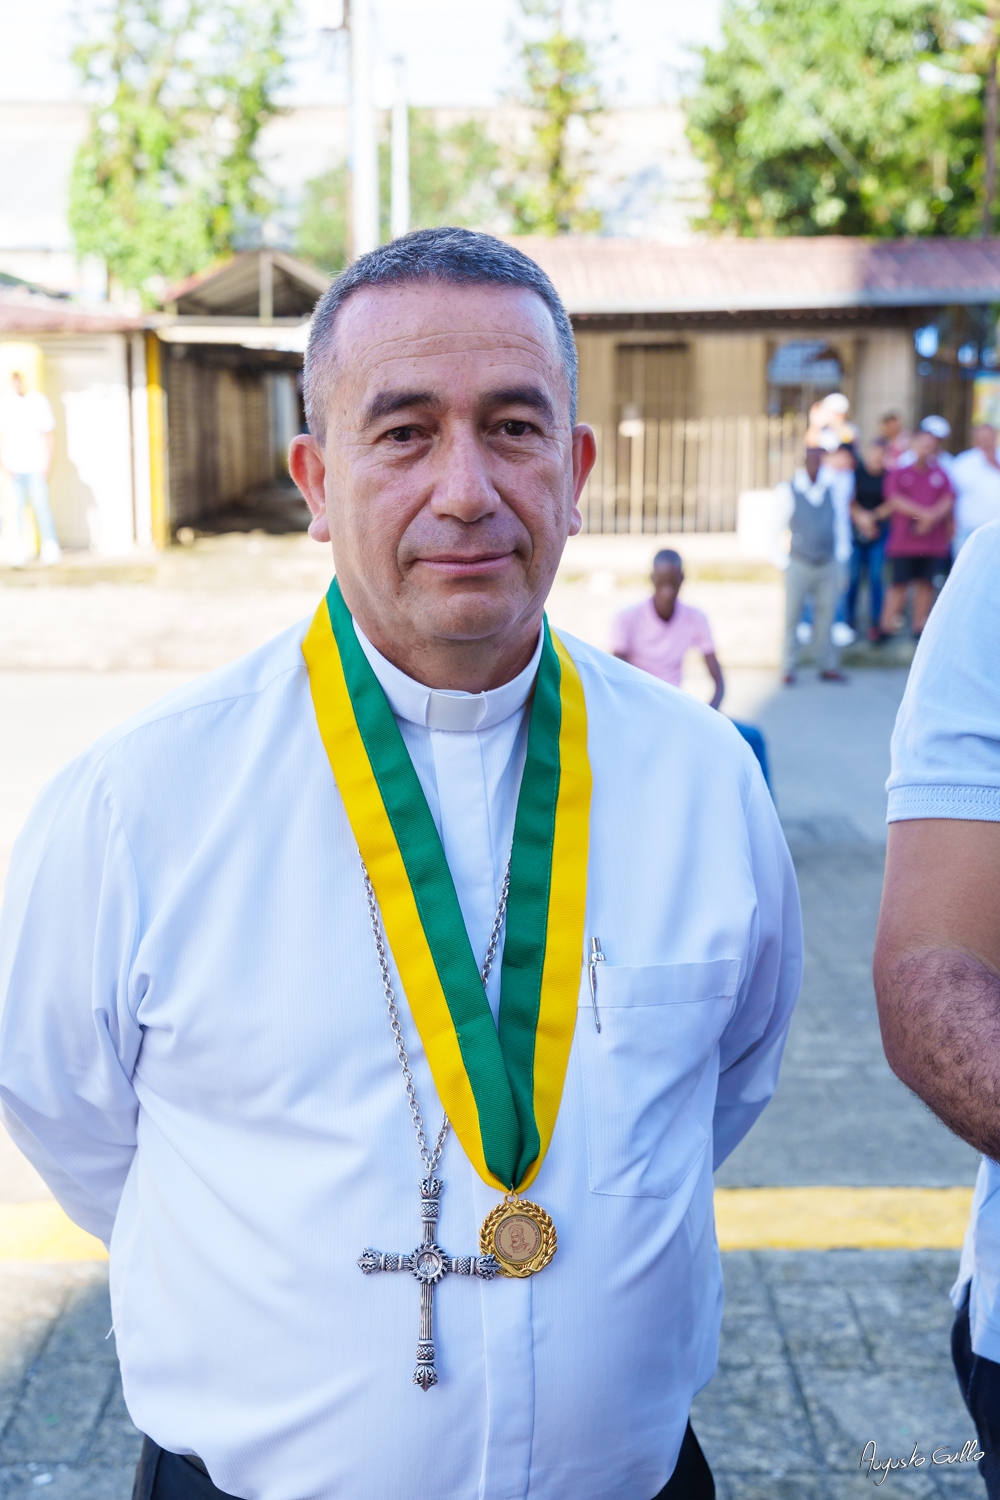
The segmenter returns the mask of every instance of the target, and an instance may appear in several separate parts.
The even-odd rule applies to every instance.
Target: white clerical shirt
[[[135,1423],[169,1451],[199,1454],[221,1490],[255,1500],[651,1500],[672,1472],[693,1396],[715,1369],[723,1287],[712,1213],[712,1169],[739,1141],[771,1096],[801,972],[801,934],[794,875],[773,807],[752,755],[720,714],[603,653],[567,638],[586,693],[593,792],[586,942],[598,935],[607,960],[598,976],[599,1033],[582,958],[576,1029],[555,1136],[531,1194],[556,1220],[560,1248],[549,1268],[526,1281],[446,1277],[434,1297],[439,1385],[426,1393],[412,1384],[420,1293],[409,1274],[362,1275],[356,1259],[365,1247],[408,1253],[420,1240],[419,1161],[385,1007],[354,841],[317,729],[301,647],[304,626],[163,700],[76,759],[44,790],[16,847],[0,931],[0,1097],[8,1127],[75,1220],[110,1242],[112,1306],[127,1405]],[[362,641],[396,716],[437,823],[478,959],[486,946],[508,851],[525,750],[524,707],[534,671],[482,696],[432,692],[406,678]],[[479,1224],[500,1197],[476,1175],[453,1134],[445,1145],[439,1243],[453,1256],[477,1252]],[[429,1136],[442,1112],[405,995],[398,993],[400,1016]]]

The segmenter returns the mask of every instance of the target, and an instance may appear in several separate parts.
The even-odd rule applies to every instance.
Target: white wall
[[[89,547],[106,554],[128,552],[134,544],[132,463],[125,334],[39,338],[35,341],[43,353],[43,385],[56,418],[56,442],[51,484],[51,502],[60,541],[70,548]]]

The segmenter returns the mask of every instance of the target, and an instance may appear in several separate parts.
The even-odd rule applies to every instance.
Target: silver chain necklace
[[[501,1265],[494,1253],[451,1258],[436,1242],[435,1233],[440,1209],[441,1181],[435,1176],[451,1125],[445,1112],[433,1149],[429,1147],[401,1027],[375,893],[364,860],[361,864],[369,915],[391,1029],[404,1081],[408,1105],[420,1156],[427,1175],[420,1183],[422,1232],[422,1243],[409,1254],[395,1254],[366,1248],[358,1260],[359,1267],[367,1276],[376,1272],[405,1271],[413,1275],[421,1287],[420,1319],[416,1366],[412,1381],[426,1391],[438,1382],[433,1339],[433,1299],[435,1286],[448,1273],[478,1277],[488,1282],[500,1274]],[[510,879],[510,861],[508,857],[497,910],[480,977],[485,990],[494,961],[507,907]]]
[[[440,1161],[451,1123],[446,1112],[432,1152],[428,1147],[426,1134],[399,1019],[376,897],[364,860],[361,864],[370,920],[390,1024],[404,1081],[408,1104],[421,1159],[429,1178],[433,1175]],[[485,990],[491,972],[504,922],[510,887],[510,858],[508,858],[495,917],[480,976]]]

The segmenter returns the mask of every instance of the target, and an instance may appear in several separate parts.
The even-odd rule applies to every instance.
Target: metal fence
[[[798,414],[783,417],[745,416],[678,420],[630,420],[597,428],[598,458],[581,500],[585,532],[650,533],[736,530],[737,495],[743,490],[766,489],[791,476],[802,461],[806,418]]]

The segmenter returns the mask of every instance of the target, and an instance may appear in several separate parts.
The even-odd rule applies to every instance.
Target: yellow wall
[[[6,392],[10,387],[10,377],[16,371],[22,374],[26,388],[32,391],[44,390],[44,358],[42,350],[36,343],[9,340],[0,343],[0,391]]]

